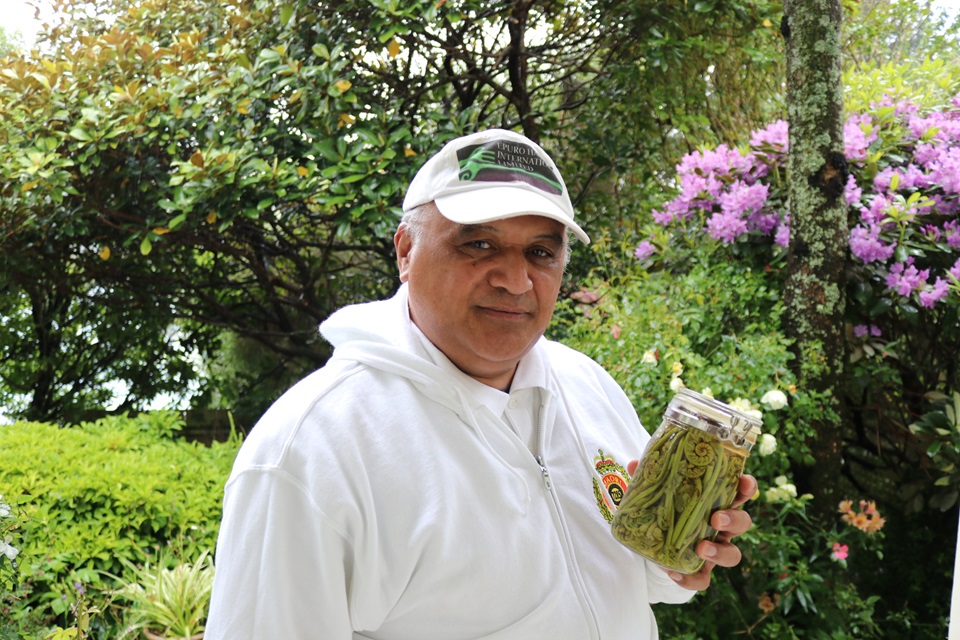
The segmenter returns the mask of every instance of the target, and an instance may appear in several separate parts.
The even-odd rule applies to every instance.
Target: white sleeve
[[[348,640],[353,637],[348,601],[346,542],[328,523],[301,485],[279,470],[254,468],[242,472],[231,480],[225,491],[223,518],[217,544],[213,593],[204,640],[269,640],[279,638],[286,640]]]
[[[669,578],[665,569],[651,562],[646,562],[646,575],[650,604],[682,604],[691,600],[697,591],[684,588]]]

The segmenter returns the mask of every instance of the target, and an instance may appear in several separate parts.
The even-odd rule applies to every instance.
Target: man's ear
[[[398,269],[401,282],[406,282],[408,278],[410,259],[410,255],[413,249],[413,243],[409,231],[404,224],[401,224],[396,231],[394,238],[394,243],[396,252]]]

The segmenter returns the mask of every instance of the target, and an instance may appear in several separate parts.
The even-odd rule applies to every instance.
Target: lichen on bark
[[[797,373],[801,388],[822,400],[824,407],[814,426],[818,438],[810,445],[816,463],[799,479],[816,498],[817,511],[825,515],[836,507],[836,482],[840,469],[839,423],[843,415],[841,386],[844,366],[843,313],[846,304],[844,278],[847,244],[847,207],[843,195],[848,170],[843,155],[843,109],[840,52],[841,9],[839,0],[786,0],[781,31],[786,39],[787,109],[790,132],[788,164],[791,231],[785,299],[786,306],[785,329],[795,341]]]

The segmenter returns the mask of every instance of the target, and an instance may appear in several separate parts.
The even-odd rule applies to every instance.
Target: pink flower
[[[782,247],[789,247],[790,231],[790,218],[789,214],[786,214],[781,222],[778,226],[775,231],[774,237],[776,244]]]
[[[885,280],[888,287],[897,293],[902,296],[908,296],[915,290],[921,289],[925,285],[929,275],[929,269],[919,270],[914,266],[914,260],[911,256],[906,262],[897,262],[891,267]]]
[[[949,275],[956,281],[960,281],[960,258],[954,264],[948,271]]]
[[[857,203],[861,200],[863,194],[862,189],[857,186],[856,178],[852,173],[848,176],[848,180],[845,186],[845,190],[844,194],[846,203],[850,205]]]
[[[585,304],[593,304],[597,302],[599,298],[596,293],[585,289],[580,290],[571,294],[570,298],[578,302]]]
[[[919,297],[921,305],[927,308],[933,307],[935,303],[946,297],[949,291],[949,283],[938,276],[932,286],[927,286],[919,293]]]
[[[849,243],[852,254],[867,264],[874,261],[884,261],[888,259],[895,253],[896,244],[885,244],[880,238],[881,227],[871,225],[868,229],[857,225],[851,230]]]
[[[621,328],[618,324],[613,324],[611,328],[611,335],[612,335],[614,339],[619,339],[621,332]]]
[[[745,220],[735,213],[731,212],[725,213],[715,213],[707,222],[707,227],[709,235],[713,238],[729,244],[733,242],[739,236],[747,233],[747,225]]]
[[[634,252],[634,257],[638,260],[642,261],[654,254],[656,250],[655,246],[647,240],[643,240],[636,248]]]
[[[834,542],[832,546],[831,558],[837,561],[843,561],[847,559],[848,555],[848,545],[843,545],[838,542]]]
[[[852,161],[863,161],[867,159],[868,149],[871,143],[877,140],[878,136],[874,127],[871,116],[867,114],[855,115],[850,116],[844,126],[844,134],[845,156]]]
[[[789,141],[788,132],[788,123],[784,120],[778,120],[764,129],[753,132],[751,136],[750,143],[750,147],[766,152],[777,152],[783,155],[787,154]]]

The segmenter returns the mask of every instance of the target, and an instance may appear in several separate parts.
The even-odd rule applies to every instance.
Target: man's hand
[[[718,533],[715,543],[704,539],[697,545],[696,553],[705,560],[705,564],[697,574],[687,575],[669,571],[668,575],[679,585],[692,590],[704,590],[710,585],[712,571],[715,566],[728,567],[736,566],[742,560],[742,552],[730,541],[735,537],[748,531],[753,524],[750,514],[738,508],[758,493],[758,483],[752,475],[741,475],[737,494],[730,508],[714,512],[710,519],[710,524]],[[626,467],[631,477],[635,474],[638,461],[633,461]]]

